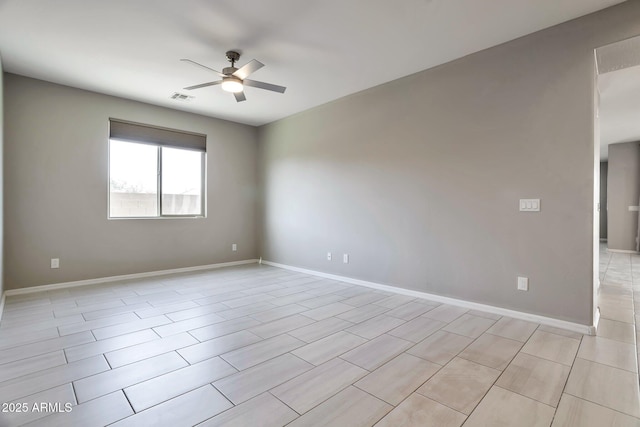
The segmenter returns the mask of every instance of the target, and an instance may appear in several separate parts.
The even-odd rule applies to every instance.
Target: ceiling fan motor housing
[[[236,70],[237,72],[237,68],[233,66],[229,67],[227,67],[223,68],[222,73],[228,76],[233,74]]]

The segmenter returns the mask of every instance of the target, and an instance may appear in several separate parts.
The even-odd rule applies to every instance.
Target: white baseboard
[[[221,263],[180,268],[122,275],[75,281],[16,289],[9,290],[5,291],[1,302],[4,303],[4,296],[9,296],[20,295],[52,290],[91,285],[118,281],[123,280],[144,278],[181,273],[199,271],[248,264],[257,263],[258,259],[245,260]]]
[[[640,254],[640,252],[632,250],[628,250],[612,249],[607,248],[607,251],[613,253],[633,254]]]
[[[261,260],[263,264],[325,278],[395,293],[429,300],[475,310],[501,315],[563,329],[583,334],[591,335],[595,335],[596,330],[595,326],[590,326],[523,312],[503,308],[479,303],[412,290],[342,276],[286,265],[264,260]]]
[[[552,318],[503,308],[489,305],[412,290],[321,272],[262,260],[263,264],[294,271],[371,288],[438,302],[515,318],[560,328],[584,334],[595,335],[596,328],[599,318],[599,310],[594,321],[594,326],[589,326]],[[0,300],[0,320],[4,308],[6,296],[21,295],[45,291],[84,286],[126,280],[213,269],[247,264],[258,263],[257,259],[246,260],[165,270],[106,277],[38,286],[5,291]]]

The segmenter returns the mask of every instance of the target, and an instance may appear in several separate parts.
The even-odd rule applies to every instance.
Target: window
[[[109,218],[197,217],[204,216],[205,158],[206,136],[131,123],[110,119],[109,159]]]

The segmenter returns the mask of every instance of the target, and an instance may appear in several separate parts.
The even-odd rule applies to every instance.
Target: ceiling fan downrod
[[[240,55],[238,52],[234,51],[227,51],[226,54],[227,59],[231,62],[231,67],[235,68],[235,62],[239,61]]]

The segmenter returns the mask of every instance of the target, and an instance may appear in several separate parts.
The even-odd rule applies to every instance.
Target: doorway
[[[609,336],[615,332],[616,336],[631,344],[636,341],[636,307],[640,308],[640,189],[640,89],[640,36],[595,49],[596,78],[594,96],[594,206],[594,321],[600,336]]]

